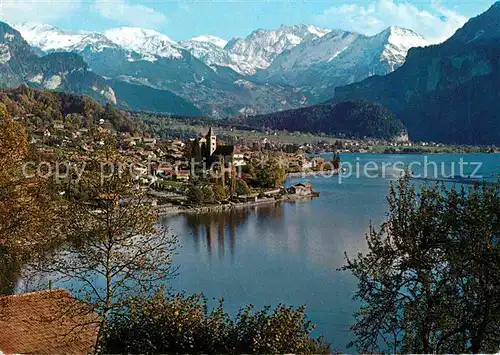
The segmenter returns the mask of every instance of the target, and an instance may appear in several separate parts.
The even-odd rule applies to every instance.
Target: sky
[[[234,37],[245,37],[254,30],[262,28],[267,29],[276,28],[281,25],[312,24],[325,28],[349,30],[371,35],[375,34],[392,25],[411,29],[437,43],[449,37],[470,18],[487,10],[495,1],[488,0],[308,0],[0,0],[0,19],[9,23],[28,22],[49,24],[68,30],[102,31],[109,28],[124,26],[142,27],[159,31],[178,41],[188,39],[194,36],[210,34],[229,40]]]

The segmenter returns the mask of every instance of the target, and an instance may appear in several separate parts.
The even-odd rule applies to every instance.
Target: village
[[[32,127],[30,141],[44,161],[59,165],[61,160],[70,157],[72,162],[85,163],[96,149],[103,146],[110,137],[116,142],[119,154],[125,159],[134,178],[143,190],[147,190],[149,198],[147,202],[157,206],[161,214],[235,208],[241,206],[254,205],[294,199],[318,197],[311,182],[304,182],[284,188],[287,175],[296,176],[324,170],[334,174],[339,168],[340,158],[337,153],[329,160],[306,153],[308,145],[298,147],[271,141],[267,138],[247,144],[227,144],[219,138],[213,128],[208,128],[207,133],[196,138],[184,139],[160,139],[143,134],[139,135],[116,132],[102,119],[90,128],[68,126],[68,122],[76,122],[79,118],[66,117],[65,121],[52,121],[50,126]],[[29,122],[36,117],[26,117]]]
[[[386,142],[367,139],[326,139],[300,144],[289,142],[276,132],[254,132],[249,136],[236,136],[237,132],[208,127],[201,133],[181,138],[159,138],[147,133],[127,132],[116,132],[110,123],[102,119],[92,124],[77,125],[83,121],[79,114],[69,114],[63,121],[54,120],[44,124],[34,114],[24,117],[30,127],[30,141],[44,160],[57,162],[69,157],[76,162],[86,162],[95,149],[102,147],[107,139],[112,138],[120,155],[125,159],[137,183],[149,193],[149,202],[157,206],[160,212],[166,214],[171,213],[231,208],[301,198],[318,197],[311,182],[302,182],[298,185],[285,187],[287,178],[308,176],[320,172],[335,174],[340,170],[340,153],[368,153],[380,151],[381,145],[385,151],[392,153],[413,152],[440,148],[438,144],[425,142],[412,143],[406,131]],[[325,160],[324,153],[331,157]]]

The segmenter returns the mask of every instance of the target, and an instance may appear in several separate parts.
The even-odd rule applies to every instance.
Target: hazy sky
[[[495,1],[453,0],[355,0],[351,1],[339,0],[251,0],[201,0],[195,1],[147,0],[0,0],[0,19],[11,23],[24,22],[47,23],[66,29],[102,30],[119,26],[135,26],[154,29],[166,34],[175,40],[183,40],[200,34],[211,34],[227,39],[246,36],[252,31],[259,28],[276,28],[282,24],[289,25],[301,23],[312,24],[327,28],[337,28],[356,31],[368,34],[374,34],[391,25],[395,25],[411,29],[428,37],[437,42],[448,37],[469,18],[483,12],[492,5]]]

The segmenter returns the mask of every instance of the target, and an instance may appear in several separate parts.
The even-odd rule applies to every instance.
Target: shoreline
[[[311,200],[318,196],[310,195],[305,196],[303,195],[288,194],[278,199],[274,198],[263,198],[256,201],[234,203],[232,202],[227,204],[192,207],[190,208],[178,206],[158,206],[159,214],[160,217],[165,217],[183,214],[196,214],[205,213],[222,212],[251,207],[255,207],[265,205],[278,204],[284,202],[288,202],[300,200]]]
[[[286,179],[291,178],[313,177],[320,176],[321,174],[334,176],[339,174],[340,170],[338,168],[337,170],[329,171],[324,170],[322,171],[309,171],[295,172],[287,173],[286,175]]]

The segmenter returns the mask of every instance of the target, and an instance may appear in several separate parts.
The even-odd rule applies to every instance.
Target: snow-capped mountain
[[[35,41],[49,53],[40,57],[31,45],[23,38],[21,34],[6,23],[0,22],[0,87],[16,87],[22,84],[26,84],[35,88],[69,92],[88,95],[101,103],[111,103],[123,108],[135,110],[144,110],[190,116],[200,116],[202,112],[189,102],[167,90],[156,90],[150,87],[123,82],[107,80],[89,67],[88,61],[83,59],[84,54],[94,54],[96,58],[105,58],[109,53],[116,54],[122,54],[126,52],[98,34],[92,33],[66,33],[50,26],[43,26],[44,31],[40,31],[36,37],[29,37],[31,41]],[[75,53],[82,50],[81,55]]]
[[[209,35],[200,35],[202,36],[197,36],[190,39],[190,41],[201,42],[207,42],[215,45],[220,48],[224,48],[227,44],[227,41],[221,38],[215,36]]]
[[[148,60],[153,61],[158,57],[165,58],[182,58],[182,54],[176,42],[172,40],[167,36],[157,31],[133,27],[122,27],[105,31],[104,36],[113,42],[126,49],[133,51],[142,55]]]
[[[88,95],[102,102],[111,102],[117,105],[117,98],[114,91],[103,78],[91,71],[81,57],[72,53],[55,53],[39,58],[21,34],[6,23],[0,22],[0,87],[15,87],[25,83],[38,88],[53,90],[68,91]]]
[[[303,86],[302,81],[295,78],[307,76],[304,72],[320,64],[330,63],[327,67],[349,67],[366,61],[377,66],[367,74],[386,74],[371,57],[378,56],[384,68],[388,68],[388,72],[393,71],[403,63],[409,48],[427,45],[426,39],[411,31],[395,27],[391,27],[376,36],[368,37],[355,33],[338,30],[328,30],[309,25],[284,26],[271,30],[256,30],[244,39],[233,39],[229,42],[217,37],[209,35],[198,36],[182,42],[176,42],[164,34],[152,30],[130,27],[124,27],[107,30],[103,33],[78,31],[64,31],[49,25],[20,24],[15,26],[29,43],[45,52],[64,51],[81,52],[85,51],[101,52],[105,49],[127,51],[128,61],[146,60],[152,62],[160,58],[169,59],[183,59],[183,49],[215,70],[219,67],[228,67],[240,74],[249,75],[265,69],[265,73],[259,73],[258,78],[280,83]],[[352,80],[363,80],[363,75],[355,75]]]
[[[301,43],[294,48],[279,55],[265,71],[258,73],[257,77],[259,81],[290,84],[312,93],[321,101],[333,97],[333,88],[362,80],[373,75],[384,75],[394,71],[404,63],[409,49],[413,47],[423,47],[429,44],[426,39],[412,31],[396,27],[390,27],[375,36],[366,36],[356,33],[335,30],[324,36],[315,40]]]
[[[282,26],[278,29],[268,30],[260,29],[253,32],[244,39],[237,38],[232,40],[226,45],[225,49],[231,53],[239,56],[245,58],[245,60],[253,69],[246,74],[253,74],[259,69],[264,69],[270,66],[273,61],[277,56],[285,51],[293,48],[303,42],[307,42],[325,35],[331,30],[322,29],[311,25],[297,25],[295,26]]]
[[[385,76],[369,78],[363,81],[335,89],[335,95],[337,100],[364,99],[382,104],[400,117],[413,140],[436,141],[457,144],[482,144],[487,145],[500,143],[500,92],[499,79],[500,57],[500,1],[484,13],[471,19],[450,38],[441,44],[420,48],[411,49],[405,63],[397,70]]]
[[[361,36],[360,34],[338,30],[333,30],[319,39],[302,43],[296,46],[288,51],[277,56],[270,66],[266,70],[267,76],[279,75],[282,73],[295,72],[308,69],[313,65],[324,62],[330,62],[335,59],[338,55],[344,51],[356,40]]]
[[[347,31],[322,29],[311,25],[284,26],[270,30],[256,30],[244,39],[233,39],[228,42],[221,38],[209,35],[198,36],[182,42],[176,42],[164,34],[152,30],[130,27],[109,29],[103,33],[79,31],[66,31],[47,25],[20,24],[16,26],[31,45],[46,53],[59,52],[74,52],[81,55],[96,73],[111,79],[148,86],[158,90],[169,90],[193,103],[206,114],[218,117],[224,117],[238,112],[261,113],[298,107],[310,103],[317,103],[331,98],[335,87],[359,81],[376,74],[383,75],[392,72],[404,63],[409,48],[428,44],[425,39],[412,31],[393,27],[371,37]],[[0,60],[5,61],[8,55],[0,48]]]
[[[102,34],[96,32],[76,31],[65,31],[47,24],[39,24],[21,23],[13,25],[21,34],[22,36],[30,45],[39,49],[46,53],[58,51],[80,51],[89,45],[95,51],[101,51],[105,48],[117,48],[118,46],[107,38]]]
[[[172,40],[167,36],[156,31],[139,28],[125,27],[110,29],[103,33],[82,31],[67,31],[45,24],[38,24],[22,23],[13,25],[30,45],[39,49],[44,52],[48,53],[57,51],[80,52],[87,50],[94,52],[101,52],[105,49],[117,49],[131,51],[140,56],[142,60],[155,61],[158,57],[165,58],[178,58],[183,57],[176,42]]]
[[[217,66],[228,67],[241,74],[246,75],[251,75],[257,72],[257,70],[266,68],[271,64],[275,57],[285,51],[293,48],[300,43],[322,37],[330,31],[310,25],[298,25],[296,26],[281,26],[280,28],[271,30],[256,30],[244,39],[236,38],[228,42],[217,37],[207,35],[195,37],[187,41],[180,42],[180,46],[189,51],[192,55],[213,67]]]
[[[407,55],[410,48],[419,47],[425,47],[431,44],[423,37],[411,30],[393,26],[388,28],[379,35],[382,39],[382,43],[385,43],[380,58],[385,61],[391,66],[393,71],[404,63]]]
[[[105,49],[126,50],[134,53],[128,53],[130,61],[141,60],[154,61],[159,58],[182,59],[182,48],[211,67],[219,66],[231,68],[240,74],[247,75],[253,74],[259,69],[267,68],[276,56],[287,50],[291,49],[300,43],[324,36],[329,31],[311,25],[283,26],[277,29],[269,30],[256,30],[244,39],[234,39],[229,42],[219,37],[208,35],[201,35],[179,43],[171,39],[166,35],[153,30],[131,27],[125,27],[109,29],[103,33],[80,31],[65,31],[50,25],[22,23],[13,25],[31,45],[46,53],[57,51],[81,52],[86,51],[101,52]]]
[[[255,70],[252,65],[246,61],[244,57],[236,54],[231,53],[218,45],[214,44],[213,41],[208,40],[204,40],[201,38],[194,38],[187,41],[180,42],[180,46],[189,52],[195,57],[216,70],[217,67],[227,67],[238,73],[243,74],[251,73]]]
[[[122,83],[146,86],[159,91],[168,90],[193,103],[203,114],[223,118],[243,111],[249,113],[263,113],[293,108],[309,103],[303,94],[293,91],[289,86],[260,84],[247,80],[239,73],[252,70],[245,63],[244,59],[228,52],[220,47],[224,44],[223,40],[209,36],[201,36],[182,43],[176,43],[167,36],[155,31],[138,28],[125,27],[107,30],[103,34],[72,31],[65,31],[46,25],[30,26],[19,26],[34,47],[45,53],[59,51],[65,52],[70,51],[81,55],[95,73],[113,80],[114,87],[123,87]],[[133,92],[131,88],[127,87],[126,93]],[[97,37],[101,41],[89,41]],[[138,96],[136,102],[142,101]]]

